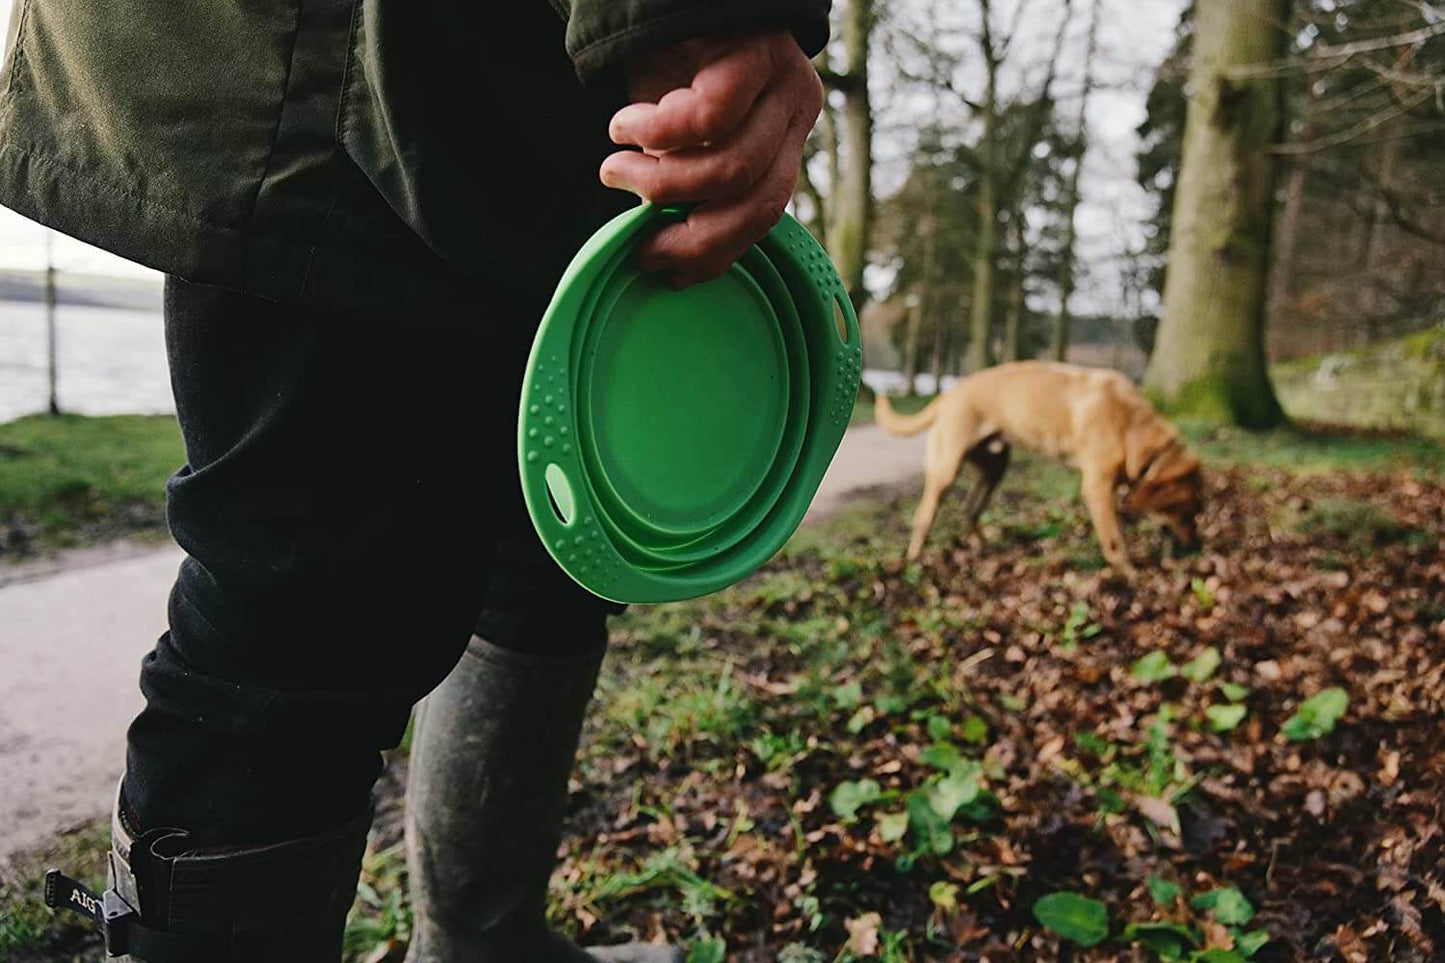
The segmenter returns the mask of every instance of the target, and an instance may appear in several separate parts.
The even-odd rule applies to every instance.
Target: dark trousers
[[[169,602],[169,630],[143,662],[140,684],[148,705],[130,728],[124,803],[141,827],[186,828],[204,845],[262,843],[301,836],[337,825],[365,810],[384,750],[399,743],[412,705],[446,677],[474,631],[504,647],[560,656],[605,645],[605,617],[616,609],[575,586],[544,554],[524,513],[515,464],[516,401],[530,337],[545,305],[542,294],[497,293],[457,307],[455,317],[369,319],[284,306],[171,278],[165,301],[167,347],[187,462],[167,486],[171,533],[187,553]]]

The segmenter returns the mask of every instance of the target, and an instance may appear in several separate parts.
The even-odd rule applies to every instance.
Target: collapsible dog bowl
[[[587,242],[567,269],[538,330],[528,365],[519,414],[518,453],[524,495],[533,523],[554,559],[576,582],[601,597],[620,602],[662,602],[705,595],[744,578],[776,553],[800,523],[847,428],[862,372],[858,322],[831,263],[811,235],[789,216],[720,278],[679,291],[635,266],[637,249],[655,230],[686,215],[677,209],[643,205],[614,218]]]

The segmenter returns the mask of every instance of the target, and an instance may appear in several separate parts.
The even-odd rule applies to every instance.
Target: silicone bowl
[[[679,291],[635,266],[637,247],[659,227],[685,215],[677,209],[643,205],[614,218],[586,243],[563,275],[533,343],[519,411],[518,456],[524,496],[532,521],[552,557],[579,584],[603,598],[628,603],[671,601],[708,594],[744,578],[771,558],[800,524],[848,425],[861,376],[861,344],[856,316],[829,259],[809,233],[789,216],[720,278]]]

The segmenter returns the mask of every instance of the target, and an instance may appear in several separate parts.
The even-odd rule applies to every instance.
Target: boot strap
[[[149,963],[192,963],[198,959],[227,959],[231,945],[227,935],[189,935],[164,932],[145,926],[136,910],[112,887],[99,896],[82,884],[52,868],[45,874],[44,903],[54,909],[68,909],[79,913],[100,924],[104,935],[107,957],[133,955]]]

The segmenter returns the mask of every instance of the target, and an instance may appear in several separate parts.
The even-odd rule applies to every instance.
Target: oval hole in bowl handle
[[[843,296],[835,295],[832,300],[832,305],[835,323],[840,340],[843,344],[848,344],[850,340],[846,309],[844,307],[841,300]]]
[[[564,526],[570,526],[576,516],[576,501],[568,479],[560,466],[555,463],[549,463],[545,470],[544,477],[551,507],[558,518]]]

